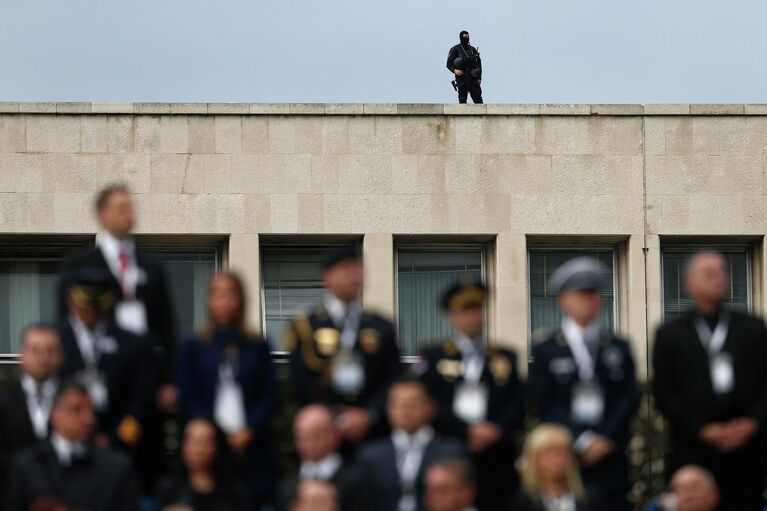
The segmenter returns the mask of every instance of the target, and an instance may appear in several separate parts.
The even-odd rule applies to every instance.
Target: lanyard
[[[581,381],[589,381],[593,380],[594,376],[596,361],[586,343],[582,330],[575,331],[574,326],[565,324],[563,330],[563,332],[573,355],[575,361],[578,368],[579,377]]]
[[[351,303],[346,317],[340,339],[341,349],[348,351],[352,351],[356,342],[356,340],[361,320],[361,312],[360,308]]]
[[[697,317],[695,321],[695,327],[698,335],[704,347],[707,351],[710,357],[715,356],[721,352],[724,343],[727,337],[729,329],[729,316],[723,312],[713,332],[702,317]]]

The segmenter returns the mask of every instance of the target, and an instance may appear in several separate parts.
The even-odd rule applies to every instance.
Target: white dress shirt
[[[398,470],[402,495],[399,500],[398,511],[414,511],[417,507],[417,501],[415,493],[418,474],[422,463],[425,450],[434,437],[433,427],[426,425],[411,435],[400,429],[393,431],[391,437],[395,451],[396,465]]]
[[[58,459],[61,465],[68,466],[72,463],[74,457],[81,456],[86,452],[85,445],[81,442],[76,442],[65,439],[55,432],[51,436],[51,443]]]
[[[338,453],[334,452],[317,461],[303,461],[300,466],[299,475],[300,479],[304,480],[309,479],[315,479],[323,481],[328,481],[332,479],[341,467],[343,463],[342,457]]]
[[[36,382],[32,377],[24,373],[21,377],[21,385],[26,397],[27,406],[33,428],[35,435],[38,439],[43,439],[47,437],[48,433],[48,423],[53,400],[57,387],[57,383],[54,378],[50,378],[41,383]]]
[[[455,337],[458,348],[462,355],[463,360],[462,369],[462,374],[465,380],[476,383],[480,380],[485,361],[485,353],[482,344],[482,338],[471,339],[460,331],[456,331]]]
[[[562,322],[562,332],[575,359],[578,370],[580,381],[590,381],[594,378],[594,374],[596,363],[596,346],[591,346],[590,343],[598,342],[599,330],[596,322],[592,322],[589,326],[583,327],[570,318],[566,316]],[[574,444],[575,451],[582,454],[591,444],[595,437],[595,432],[588,430],[579,435]],[[561,508],[565,510],[569,508]]]
[[[136,260],[135,248],[135,244],[132,239],[119,240],[110,233],[106,231],[102,231],[97,234],[96,240],[96,244],[101,251],[111,271],[122,287],[124,295],[129,299],[135,296],[139,272]],[[124,251],[128,259],[128,265],[126,270],[123,274],[119,258],[121,251]]]
[[[542,499],[543,506],[546,511],[576,511],[576,498],[570,493],[566,493],[558,498],[544,495]]]

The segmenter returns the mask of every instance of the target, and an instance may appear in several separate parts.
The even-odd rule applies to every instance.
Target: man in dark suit
[[[120,293],[110,276],[104,269],[92,268],[80,268],[64,276],[69,313],[68,317],[60,323],[59,333],[65,359],[61,371],[62,377],[75,377],[85,384],[98,417],[96,441],[103,446],[115,444],[132,451],[147,429],[146,418],[151,411],[156,384],[156,364],[152,350],[148,342],[117,327],[111,319],[112,307]]]
[[[484,344],[484,331],[486,288],[479,282],[466,282],[455,285],[446,292],[442,302],[455,332],[454,338],[424,352],[416,368],[438,407],[435,429],[439,432],[465,442],[477,468],[479,485],[477,507],[482,511],[505,510],[511,495],[518,484],[514,464],[516,458],[515,435],[521,430],[525,412],[525,391],[517,370],[517,357],[512,351],[502,348],[493,343]]]
[[[285,345],[290,351],[290,371],[293,383],[302,404],[323,403],[337,408],[339,425],[346,441],[356,442],[367,436],[370,431],[380,429],[385,422],[385,403],[388,386],[399,370],[399,353],[396,343],[395,329],[391,321],[371,311],[363,310],[360,298],[362,288],[363,268],[359,254],[350,247],[330,251],[325,261],[323,278],[327,292],[321,305],[308,315],[300,315],[294,318],[286,334]]]
[[[693,310],[679,318],[664,324],[657,330],[652,359],[656,404],[668,422],[671,442],[671,452],[666,466],[669,474],[681,466],[689,464],[701,465],[713,473],[721,492],[720,510],[756,510],[762,508],[762,496],[767,468],[767,438],[765,431],[767,416],[767,330],[762,320],[727,308],[723,303],[727,295],[728,281],[723,257],[716,253],[699,253],[690,260],[685,275],[685,288],[694,305]]]
[[[358,461],[366,466],[381,491],[381,511],[424,511],[424,476],[429,467],[434,463],[442,459],[468,457],[463,444],[451,438],[443,438],[435,434],[430,424],[436,413],[436,408],[423,384],[416,379],[401,379],[390,386],[387,411],[392,434],[388,437],[380,438],[362,446],[358,456]]]
[[[344,460],[339,451],[342,439],[341,433],[335,422],[336,418],[331,409],[324,405],[316,404],[306,406],[298,412],[294,420],[294,434],[296,449],[301,460],[298,474],[284,479],[280,485],[276,504],[279,510],[288,510],[292,491],[301,480],[319,480],[333,484],[338,491],[342,511],[379,511],[379,495],[370,474],[359,464]]]
[[[78,268],[98,268],[109,272],[120,289],[120,295],[113,312],[115,321],[120,328],[137,336],[147,338],[155,349],[161,362],[161,383],[157,395],[157,404],[161,411],[173,411],[176,405],[177,393],[173,384],[174,380],[176,335],[172,302],[162,264],[138,250],[130,235],[135,222],[134,202],[129,189],[123,185],[113,185],[105,188],[98,194],[95,207],[100,230],[96,238],[96,246],[74,254],[64,261],[61,271],[62,276]],[[59,307],[60,319],[65,319],[68,313],[65,285],[62,280],[59,285]]]
[[[130,461],[121,454],[93,446],[88,442],[96,422],[87,389],[76,383],[65,383],[59,389],[54,399],[51,415],[51,438],[16,454],[10,468],[4,511],[28,511],[44,500],[58,501],[64,509],[96,511],[138,511],[139,505]]]
[[[21,358],[21,377],[0,399],[0,488],[4,486],[6,478],[6,468],[12,453],[47,438],[49,417],[54,395],[58,386],[57,376],[62,363],[62,353],[57,330],[52,327],[40,324],[26,326],[22,334],[20,354]]]
[[[619,511],[628,509],[627,495],[629,488],[626,449],[629,441],[631,421],[638,404],[634,363],[629,344],[608,331],[600,330],[597,324],[600,305],[599,288],[603,281],[604,270],[598,261],[590,257],[580,257],[569,261],[558,268],[550,279],[550,293],[557,297],[564,314],[561,328],[533,346],[533,362],[530,367],[529,385],[534,404],[542,421],[559,423],[569,428],[575,439],[575,447],[580,460],[584,483],[590,492],[601,495],[611,510]]]

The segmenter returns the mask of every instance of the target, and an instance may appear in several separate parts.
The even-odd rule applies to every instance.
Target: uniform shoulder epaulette
[[[454,356],[458,354],[459,350],[457,344],[452,340],[448,340],[442,343],[442,349],[445,354],[449,356]]]

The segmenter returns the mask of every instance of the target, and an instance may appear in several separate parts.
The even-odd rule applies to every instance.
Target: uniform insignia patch
[[[512,366],[511,363],[507,357],[500,355],[495,355],[490,360],[489,365],[489,369],[497,385],[502,385],[507,383],[512,370]]]
[[[378,331],[374,329],[370,328],[361,329],[359,334],[360,342],[363,350],[367,353],[376,353],[380,348],[380,340]]]
[[[461,372],[461,363],[459,360],[443,359],[436,364],[436,369],[445,379],[452,380],[457,379]]]
[[[338,350],[340,341],[340,332],[334,328],[326,327],[315,330],[314,337],[318,353],[324,356],[331,356],[336,354]]]

